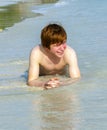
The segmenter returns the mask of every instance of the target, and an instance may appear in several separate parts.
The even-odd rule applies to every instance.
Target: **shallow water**
[[[0,3],[0,70],[0,129],[3,130],[36,130],[34,129],[43,130],[106,130],[107,126],[106,121],[107,123],[107,102],[107,79],[106,81],[107,73],[107,68],[106,70],[107,63],[106,59],[107,55],[107,48],[106,44],[107,40],[106,36],[107,32],[107,18],[106,14],[107,10],[107,1],[105,0],[100,1],[96,0],[92,1],[84,0],[64,0],[56,1],[56,3],[48,3],[49,1],[43,3],[39,0],[18,1],[8,0],[2,1]],[[46,91],[42,91],[37,88],[29,88],[26,84],[28,64],[29,55],[30,51],[36,44],[40,43],[40,32],[43,27],[50,22],[57,22],[62,24],[66,30],[68,35],[68,44],[72,46],[76,51],[78,56],[79,64],[82,76],[81,80],[74,84]],[[66,82],[66,78],[62,79]]]

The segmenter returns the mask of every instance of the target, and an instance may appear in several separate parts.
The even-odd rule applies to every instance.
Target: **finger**
[[[49,86],[46,86],[45,89],[51,89],[53,87]]]
[[[48,84],[46,87],[45,85],[45,89],[49,89],[58,87],[60,85],[53,83],[55,84]]]
[[[53,77],[55,78],[51,78],[50,81],[59,80],[57,77]]]

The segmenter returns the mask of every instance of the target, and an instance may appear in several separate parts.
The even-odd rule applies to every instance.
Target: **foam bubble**
[[[54,4],[47,4],[34,7],[33,6],[32,12],[36,13],[45,14],[49,12],[50,10],[55,8],[60,7],[67,5],[67,2],[65,1],[62,1],[58,2]]]
[[[56,3],[55,6],[56,7],[64,6],[68,4],[67,3],[66,1],[60,1]]]

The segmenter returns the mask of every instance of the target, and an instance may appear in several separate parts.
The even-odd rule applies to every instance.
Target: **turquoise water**
[[[0,129],[3,130],[36,130],[102,130],[106,130],[107,126],[106,122],[107,122],[107,82],[106,78],[107,76],[107,68],[106,70],[107,63],[106,59],[107,55],[107,36],[106,38],[107,30],[107,18],[106,14],[107,10],[107,1],[105,0],[100,1],[98,0],[91,1],[85,0],[66,0],[54,1],[48,0],[43,3],[40,1],[32,0],[20,1],[6,0],[2,0],[0,3],[0,70]],[[38,89],[30,88],[26,85],[26,83],[28,64],[29,55],[30,51],[35,45],[40,43],[40,32],[43,27],[50,22],[57,22],[62,24],[66,30],[68,35],[68,44],[74,48],[77,52],[79,65],[81,72],[82,77],[81,80],[74,84],[47,91],[42,91]]]

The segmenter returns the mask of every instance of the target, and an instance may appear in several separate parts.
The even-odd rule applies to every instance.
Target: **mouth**
[[[57,52],[57,54],[62,55],[65,53],[62,51],[61,52]]]

